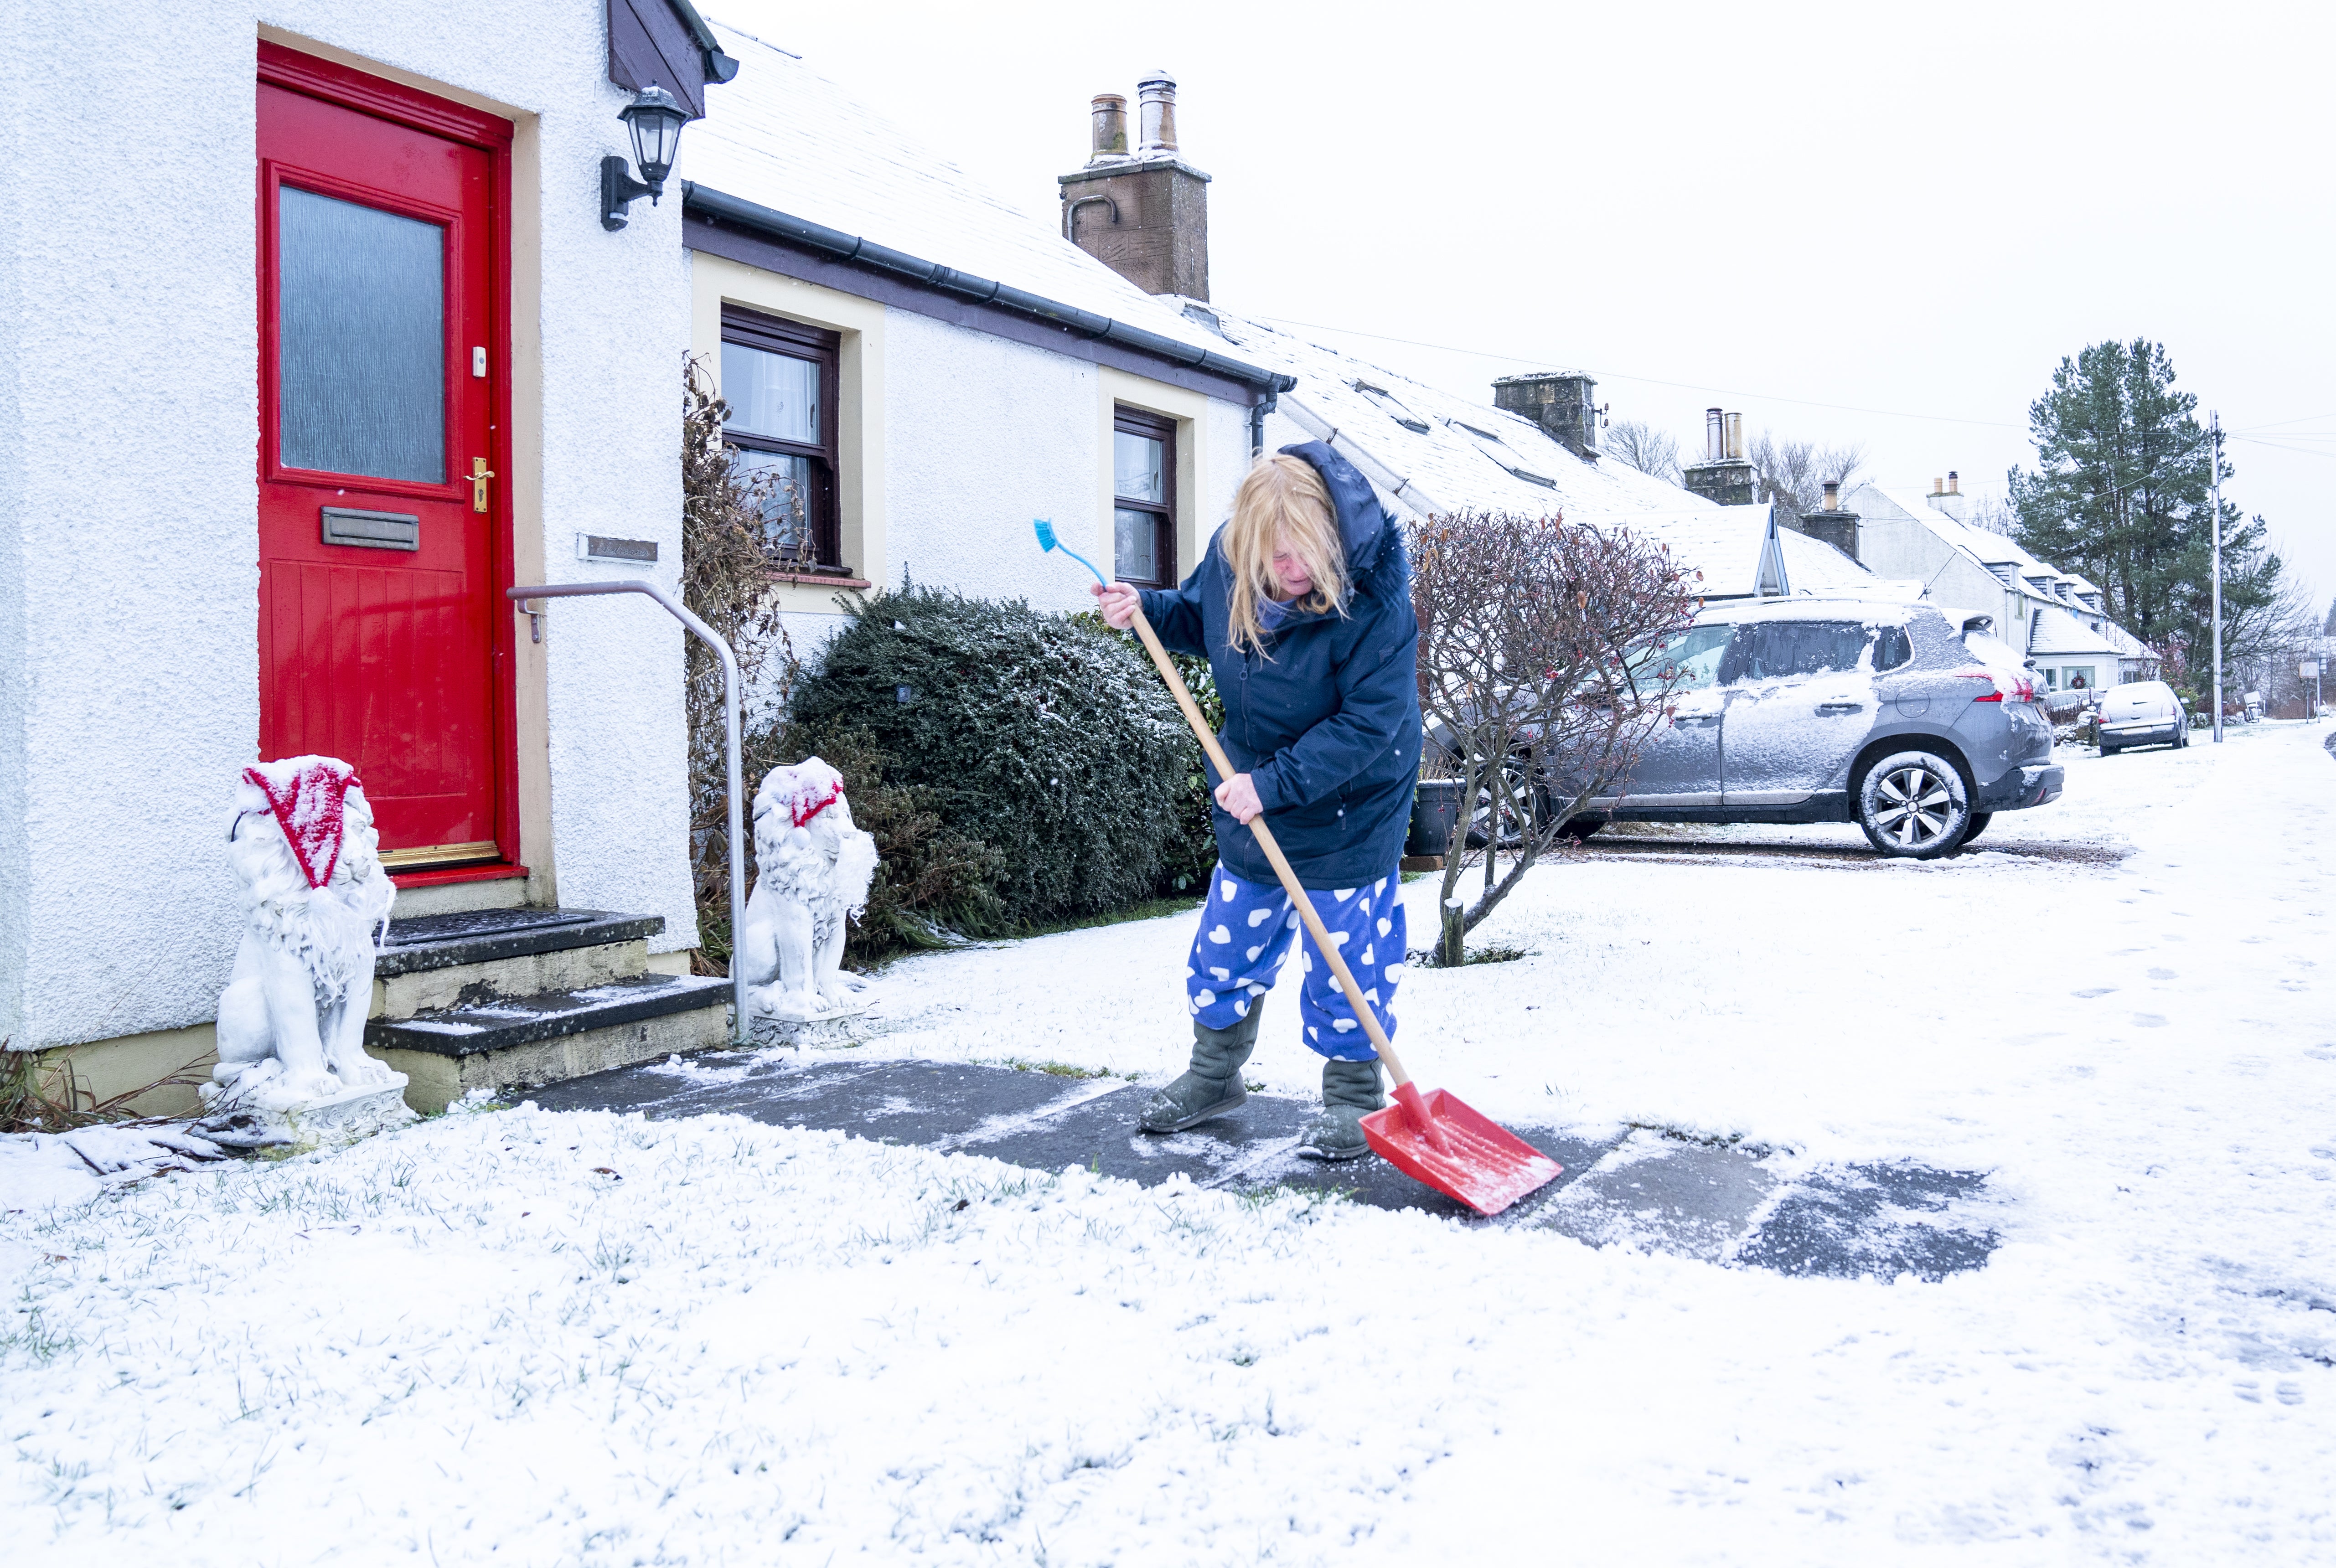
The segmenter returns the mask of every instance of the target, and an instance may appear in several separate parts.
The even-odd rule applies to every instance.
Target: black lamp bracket
[[[633,178],[627,159],[618,155],[606,155],[601,161],[602,222],[604,229],[613,232],[628,226],[627,209],[631,201],[644,196],[650,198],[654,206],[661,193],[661,187],[653,187]]]

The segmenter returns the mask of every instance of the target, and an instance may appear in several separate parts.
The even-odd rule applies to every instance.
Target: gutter
[[[685,211],[769,237],[839,259],[887,272],[934,289],[1024,315],[1088,338],[1104,341],[1169,363],[1218,375],[1252,389],[1251,423],[1253,439],[1261,427],[1261,410],[1272,408],[1279,394],[1298,385],[1295,377],[1247,364],[1104,316],[935,263],[688,181],[682,182]]]
[[[1348,438],[1342,443],[1339,430],[1296,398],[1283,397],[1281,411],[1309,435],[1338,451],[1379,490],[1423,517],[1439,514],[1444,510],[1408,481],[1397,475]]]

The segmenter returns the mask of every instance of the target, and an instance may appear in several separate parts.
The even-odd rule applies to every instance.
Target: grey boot
[[[1368,1145],[1360,1125],[1362,1116],[1384,1107],[1378,1061],[1328,1059],[1323,1069],[1324,1113],[1311,1123],[1300,1138],[1299,1154],[1326,1161],[1351,1160],[1368,1153]]]
[[[1213,1029],[1194,1022],[1194,1045],[1188,1071],[1155,1093],[1144,1107],[1139,1125],[1144,1133],[1164,1134],[1181,1131],[1241,1105],[1248,1096],[1240,1072],[1253,1050],[1261,1016],[1261,999],[1253,999],[1248,1014],[1228,1029]]]

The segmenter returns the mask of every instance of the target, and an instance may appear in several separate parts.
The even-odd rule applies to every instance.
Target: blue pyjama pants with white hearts
[[[1230,1028],[1270,989],[1295,940],[1299,944],[1303,977],[1299,1008],[1304,1040],[1326,1058],[1371,1060],[1377,1054],[1329,965],[1321,960],[1287,893],[1278,883],[1252,883],[1218,865],[1188,967],[1188,999],[1196,1021],[1213,1029]],[[1309,891],[1310,901],[1391,1041],[1397,1027],[1390,1007],[1404,971],[1406,935],[1398,874],[1394,871],[1358,888]]]

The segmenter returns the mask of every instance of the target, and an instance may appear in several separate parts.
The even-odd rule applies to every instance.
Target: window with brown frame
[[[1114,409],[1114,573],[1119,579],[1140,586],[1163,588],[1176,584],[1175,421],[1119,405]]]
[[[721,391],[729,410],[723,436],[743,477],[753,485],[774,561],[789,570],[850,575],[841,557],[837,509],[839,334],[726,305],[722,312]]]

